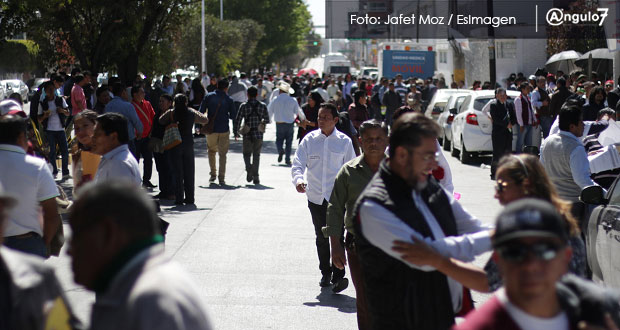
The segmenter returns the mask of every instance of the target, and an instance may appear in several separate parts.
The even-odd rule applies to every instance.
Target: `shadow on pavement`
[[[212,189],[231,190],[235,190],[240,188],[239,186],[223,185],[213,183],[208,186],[199,185],[198,187],[202,189]]]
[[[172,207],[162,209],[162,213],[165,215],[166,214],[196,211],[211,210],[211,208],[198,208],[195,204],[191,204],[187,205],[176,205]]]
[[[306,302],[302,304],[310,307],[315,307],[320,306],[337,308],[339,312],[348,313],[356,313],[356,299],[346,295],[340,294],[335,294],[331,292],[331,287],[325,287],[321,288],[321,292],[316,298],[319,302]]]
[[[244,186],[241,186],[241,188],[251,189],[258,190],[269,190],[274,189],[273,187],[265,186],[261,184],[256,185],[254,184],[249,184],[249,183]]]

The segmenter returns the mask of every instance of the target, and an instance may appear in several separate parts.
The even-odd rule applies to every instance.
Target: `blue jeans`
[[[543,138],[547,138],[549,134],[551,126],[552,126],[554,119],[553,117],[549,116],[542,116],[544,117],[540,117],[540,123],[543,134]]]
[[[15,250],[40,256],[47,259],[47,249],[45,243],[40,235],[32,232],[32,236],[24,238],[6,237],[4,239],[4,245]]]
[[[290,157],[292,146],[293,137],[294,129],[294,123],[276,123],[276,146],[279,154],[285,152],[285,159],[287,163],[290,163]],[[285,140],[286,142],[286,148],[284,151],[283,146]]]
[[[524,128],[525,128],[523,132],[521,132],[521,128],[518,124],[516,125],[518,134],[517,137],[516,149],[515,152],[520,154],[523,150],[523,146],[525,146],[532,145],[532,141],[533,127],[530,125],[525,125]]]
[[[48,140],[50,148],[50,153],[49,155],[53,170],[53,172],[55,175],[58,171],[56,163],[57,150],[56,149],[56,144],[58,144],[61,153],[62,159],[62,175],[69,175],[68,164],[68,148],[66,135],[64,130],[60,131],[54,131],[46,130],[46,133]]]

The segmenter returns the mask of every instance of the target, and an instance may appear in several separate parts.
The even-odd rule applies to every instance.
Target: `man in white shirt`
[[[554,206],[544,200],[529,198],[510,203],[498,217],[496,230],[493,240],[494,253],[492,257],[500,270],[505,286],[498,290],[494,296],[474,311],[468,314],[465,320],[453,328],[457,330],[500,330],[515,329],[529,330],[608,329],[617,329],[620,322],[618,318],[619,300],[618,293],[572,275],[566,275],[572,254],[572,248],[567,244],[569,237],[567,222],[560,216]]]
[[[355,215],[359,220],[356,224],[356,246],[366,284],[366,295],[374,329],[448,329],[454,322],[454,316],[463,306],[463,289],[460,284],[429,267],[421,267],[407,264],[392,247],[395,240],[412,241],[412,237],[426,242],[443,255],[469,262],[476,256],[491,249],[488,227],[484,226],[447,193],[430,174],[437,165],[437,152],[436,139],[440,127],[432,120],[419,113],[406,113],[396,120],[390,135],[389,157],[381,163],[379,170],[359,197]]]
[[[116,113],[107,113],[97,117],[93,138],[92,152],[102,156],[95,178],[96,183],[109,180],[126,180],[138,186],[141,184],[141,177],[137,161],[130,152],[127,144],[129,140],[127,129],[127,120],[123,115]]]
[[[52,176],[55,177],[58,173],[56,162],[57,151],[56,146],[58,144],[62,158],[62,173],[63,179],[69,178],[68,159],[68,149],[67,140],[65,132],[65,127],[66,119],[70,114],[68,110],[68,106],[64,98],[55,95],[55,87],[53,83],[48,81],[44,83],[44,89],[46,93],[46,98],[38,104],[38,120],[42,125],[48,140],[50,149],[49,157],[52,168]]]
[[[26,120],[16,115],[5,115],[0,118],[0,181],[7,191],[18,197],[17,204],[9,213],[4,229],[4,245],[20,251],[37,255],[45,258],[52,239],[62,224],[59,215],[55,198],[59,195],[58,190],[49,168],[45,160],[27,155],[28,141],[26,134]],[[42,224],[41,221],[41,213],[42,209]]]
[[[278,162],[281,162],[286,151],[285,163],[289,166],[291,165],[290,157],[292,146],[294,127],[294,122],[297,115],[302,122],[306,119],[305,115],[296,100],[289,95],[290,91],[292,91],[289,84],[283,81],[278,84],[279,95],[274,100],[269,103],[268,110],[269,116],[276,124],[276,146],[279,154],[278,158]],[[286,149],[283,149],[284,142],[286,142]]]
[[[326,221],[328,201],[331,195],[337,173],[344,164],[356,157],[351,140],[344,134],[338,131],[335,127],[339,120],[337,108],[331,104],[323,104],[319,110],[318,117],[318,123],[319,129],[307,134],[301,142],[297,150],[293,160],[292,174],[293,182],[298,192],[307,194],[308,203],[315,230],[317,251],[319,259],[319,267],[322,274],[322,278],[319,284],[323,287],[329,286],[330,282],[338,285],[344,277],[344,269],[339,269],[330,263],[330,248],[329,239],[323,236],[322,227],[326,226]],[[306,180],[303,178],[306,173]]]

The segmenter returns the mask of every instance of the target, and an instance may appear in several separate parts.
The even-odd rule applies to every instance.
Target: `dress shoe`
[[[283,156],[284,156],[284,152],[280,152],[278,158],[278,163],[282,162]]]
[[[251,182],[253,180],[253,176],[249,171],[246,176],[246,178],[247,182]]]
[[[260,183],[260,181],[258,177],[254,177],[253,179],[253,183],[256,185],[259,185]]]
[[[175,203],[173,204],[178,205],[184,205],[184,202],[182,201],[175,201]]]
[[[215,175],[211,175],[209,181],[210,183],[211,181],[211,183],[216,181],[216,177]]]
[[[291,166],[292,164],[290,160],[285,162],[287,166]]]
[[[192,199],[184,199],[183,203],[187,205],[190,205],[195,203],[196,202]]]
[[[153,184],[149,181],[144,181],[146,182],[143,182],[142,186],[146,188],[150,188],[151,189],[156,187],[158,186]]]
[[[333,284],[332,291],[334,293],[338,293],[344,290],[348,287],[349,282],[347,278],[343,278]]]
[[[326,287],[330,286],[331,279],[331,275],[323,275],[320,281],[319,285],[322,287]]]

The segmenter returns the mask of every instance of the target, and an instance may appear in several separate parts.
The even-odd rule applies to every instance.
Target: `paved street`
[[[166,252],[193,275],[206,302],[212,322],[216,329],[356,329],[355,292],[352,285],[340,294],[334,295],[329,288],[321,290],[318,284],[320,275],[314,242],[314,233],[305,195],[298,194],[291,183],[290,168],[278,165],[275,144],[275,128],[269,124],[261,159],[261,185],[246,184],[240,141],[231,141],[226,177],[227,187],[208,183],[208,161],[204,139],[196,139],[196,207],[164,205],[161,217],[171,223],[166,240]],[[479,166],[464,166],[446,153],[452,169],[456,191],[462,194],[461,200],[467,209],[487,223],[491,223],[500,209],[498,202],[493,198],[493,190],[488,168],[483,169]],[[47,262],[54,265],[73,306],[82,320],[88,320],[91,305],[95,296],[72,282],[69,257],[64,250],[60,258],[52,258]],[[489,256],[482,256],[476,263],[483,266]],[[474,295],[477,302],[484,300],[486,296]],[[151,182],[157,184],[156,171]],[[70,237],[69,228],[65,223],[65,231]]]

